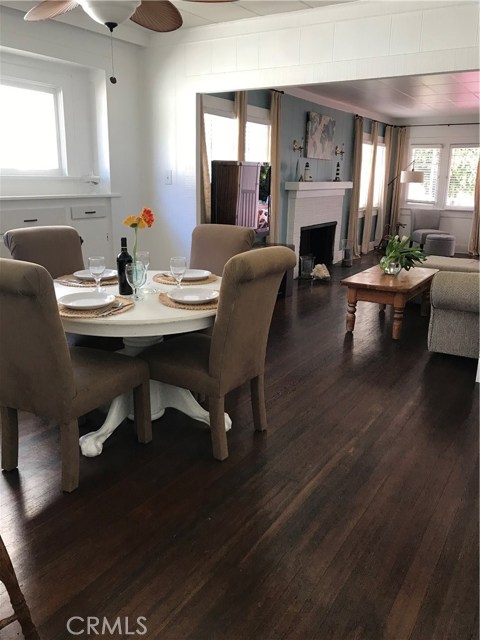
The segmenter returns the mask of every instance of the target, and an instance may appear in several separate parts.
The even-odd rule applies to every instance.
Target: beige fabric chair
[[[84,269],[84,262],[81,247],[81,239],[78,233],[73,227],[65,226],[43,226],[39,227],[29,227],[9,230],[4,235],[4,243],[14,259],[31,262],[44,266],[53,278],[73,273],[78,270]]]
[[[212,336],[197,334],[187,334],[154,346],[139,355],[148,362],[152,379],[189,389],[208,396],[213,456],[221,461],[229,456],[224,421],[224,395],[249,380],[251,384],[252,404],[255,430],[263,431],[267,426],[264,392],[264,371],[267,340],[278,289],[283,274],[296,264],[295,252],[285,247],[268,247],[258,251],[251,251],[235,256],[228,261],[224,268],[217,314]]]
[[[202,224],[194,228],[192,235],[190,262],[190,269],[206,269],[217,275],[221,276],[226,262],[233,256],[251,249],[255,239],[255,233],[253,229],[234,225],[222,224]]]
[[[78,486],[79,472],[79,438],[78,417],[133,389],[135,408],[135,424],[139,441],[147,443],[151,440],[151,424],[149,400],[149,373],[145,361],[96,349],[73,347],[69,350],[59,315],[52,279],[44,267],[30,263],[0,258],[0,370],[2,374],[0,389],[0,416],[2,431],[2,468],[7,471],[15,469],[18,463],[18,409],[56,420],[60,428],[62,464],[62,490],[70,492]]]
[[[440,220],[440,211],[432,210],[411,210],[411,242],[419,244],[421,248],[425,243],[427,235],[432,234],[443,234],[446,232],[439,230]]]

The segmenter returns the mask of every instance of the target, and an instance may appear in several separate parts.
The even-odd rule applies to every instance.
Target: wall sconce
[[[343,142],[341,148],[337,145],[335,149],[335,156],[340,156],[342,161],[343,159],[345,151],[344,148],[344,144]]]
[[[302,137],[300,145],[297,141],[298,140],[293,140],[292,148],[294,152],[298,151],[299,152],[303,151],[304,147],[304,140]]]

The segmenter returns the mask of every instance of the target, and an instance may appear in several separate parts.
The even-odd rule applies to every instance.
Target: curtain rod
[[[387,123],[370,118],[366,118],[372,122],[377,122],[386,126],[390,126],[396,128],[420,127],[435,126],[455,126],[476,125],[480,125],[480,122],[456,123],[441,123],[437,124],[433,123],[429,124],[415,124],[407,125],[409,124],[401,125],[391,125]],[[360,117],[365,118],[364,116],[360,116],[359,114],[355,114],[355,118]]]
[[[480,122],[469,122],[467,123],[447,123],[433,124],[435,123],[429,124],[423,124],[401,125],[393,125],[396,126],[414,127],[423,126],[423,127],[430,126],[448,126],[446,127],[455,126],[476,125],[480,125]]]

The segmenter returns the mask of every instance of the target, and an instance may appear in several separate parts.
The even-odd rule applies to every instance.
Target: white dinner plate
[[[187,269],[183,277],[183,280],[188,281],[202,280],[207,278],[211,275],[211,271],[198,269]],[[162,274],[171,277],[173,277],[170,271],[166,271]]]
[[[58,302],[70,309],[97,309],[111,304],[115,300],[115,296],[116,295],[93,291],[91,292],[81,292],[64,295],[58,299]]]
[[[169,298],[176,302],[186,304],[202,304],[212,302],[218,299],[219,291],[206,289],[188,287],[185,289],[174,289],[167,294]]]
[[[77,278],[81,280],[88,280],[95,281],[89,270],[85,268],[85,270],[76,271],[73,275]],[[102,275],[101,279],[109,279],[117,276],[117,271],[110,269],[106,269]]]

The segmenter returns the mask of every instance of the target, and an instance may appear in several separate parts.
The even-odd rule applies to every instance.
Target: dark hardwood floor
[[[101,457],[81,459],[80,488],[68,496],[60,492],[59,432],[51,422],[21,415],[20,470],[0,475],[1,532],[42,639],[143,637],[162,640],[462,640],[478,638],[478,389],[475,360],[429,353],[426,348],[428,320],[420,316],[420,305],[408,304],[401,341],[391,341],[391,310],[379,315],[377,305],[359,302],[354,335],[345,335],[346,289],[339,280],[369,265],[370,255],[352,268],[333,267],[331,282],[295,282],[293,298],[278,299],[270,335],[267,362],[267,409],[270,429],[264,434],[254,433],[247,386],[230,395],[227,404],[234,426],[228,437],[231,456],[223,464],[212,459],[209,433],[202,425],[171,409],[154,424],[154,443],[138,445],[128,421],[107,441]],[[18,625],[11,625],[0,633],[7,640],[20,637]],[[4,591],[0,591],[0,617],[10,612]],[[82,433],[101,422],[100,414],[91,414]]]

